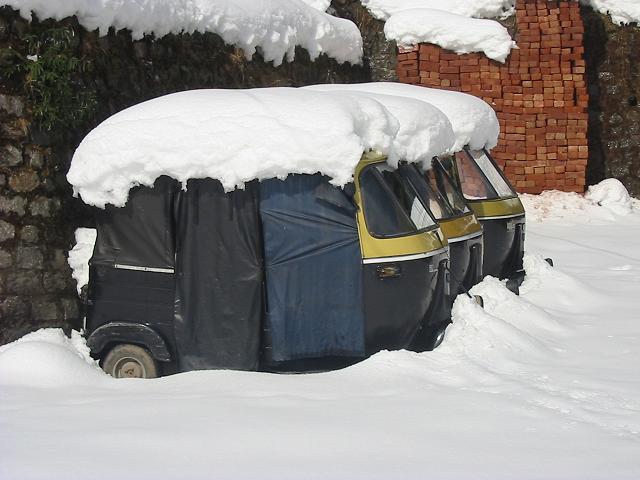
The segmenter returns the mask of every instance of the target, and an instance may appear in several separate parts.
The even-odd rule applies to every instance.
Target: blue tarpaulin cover
[[[267,306],[266,322],[270,361],[274,362],[328,356],[361,356],[365,354],[361,258],[355,213],[355,209],[343,191],[330,185],[325,177],[318,175],[290,175],[285,181],[274,179],[260,182],[260,210],[263,232]]]

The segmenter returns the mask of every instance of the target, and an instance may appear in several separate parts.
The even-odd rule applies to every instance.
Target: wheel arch
[[[91,333],[87,339],[87,343],[93,355],[100,356],[106,349],[110,345],[127,343],[137,345],[146,348],[151,354],[156,361],[165,362],[171,361],[171,356],[166,342],[154,329],[146,325],[133,323],[121,322],[110,322],[99,327]]]

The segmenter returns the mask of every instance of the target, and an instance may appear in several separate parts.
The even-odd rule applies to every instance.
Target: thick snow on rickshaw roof
[[[22,17],[30,20],[34,12],[40,20],[51,18],[58,20],[75,15],[81,25],[90,30],[98,29],[101,35],[106,35],[110,28],[131,30],[133,40],[141,39],[145,34],[153,34],[158,38],[171,33],[211,32],[217,34],[228,44],[241,48],[249,60],[259,47],[265,60],[279,65],[285,56],[290,62],[294,56],[296,45],[306,49],[313,60],[323,52],[340,62],[360,63],[362,56],[362,37],[356,25],[351,21],[329,15],[319,10],[325,2],[318,0],[140,0],[133,1],[112,0],[0,0],[0,7],[5,5],[19,10]]]
[[[100,207],[109,204],[124,206],[130,189],[137,185],[151,186],[158,177],[166,175],[184,183],[191,178],[217,178],[227,190],[243,187],[245,182],[256,179],[281,178],[297,173],[306,174],[321,173],[328,176],[334,185],[343,185],[351,181],[356,166],[365,152],[374,151],[387,155],[391,165],[401,157],[409,161],[420,162],[428,161],[437,150],[447,149],[448,145],[437,145],[434,140],[422,142],[426,137],[426,132],[450,144],[451,138],[446,132],[448,125],[434,117],[434,109],[417,107],[412,129],[405,127],[399,137],[400,124],[392,113],[379,102],[365,95],[330,93],[291,88],[266,88],[245,90],[199,90],[176,93],[144,102],[117,113],[103,122],[86,136],[75,152],[67,178],[84,202]],[[437,137],[434,127],[441,125],[446,134]]]
[[[322,84],[303,88],[307,89],[335,93],[341,95],[364,95],[382,104],[399,121],[399,129],[394,142],[398,160],[404,160],[414,163],[421,163],[424,169],[429,168],[433,157],[454,152],[455,137],[451,123],[446,115],[439,109],[428,103],[401,96],[378,94],[350,89],[351,85],[331,84]],[[395,167],[394,158],[387,161]]]
[[[472,149],[491,148],[496,147],[500,128],[497,117],[493,109],[481,99],[461,92],[442,90],[405,84],[388,82],[373,82],[375,83],[319,85],[312,88],[358,91],[391,96],[405,97],[428,103],[440,110],[446,115],[451,123],[455,137],[452,151],[458,151],[467,145]]]

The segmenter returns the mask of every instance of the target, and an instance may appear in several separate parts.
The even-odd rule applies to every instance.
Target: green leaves
[[[12,49],[15,56],[14,73],[22,73],[24,89],[32,107],[33,118],[40,128],[50,132],[59,128],[73,128],[90,119],[94,112],[97,103],[95,89],[87,88],[81,81],[81,74],[90,71],[92,67],[92,62],[84,57],[77,57],[72,46],[73,30],[66,28],[54,28],[45,31],[38,35],[27,35],[23,37],[23,52]]]

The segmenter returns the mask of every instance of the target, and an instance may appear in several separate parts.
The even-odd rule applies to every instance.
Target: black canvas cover
[[[284,181],[274,179],[260,182],[260,213],[262,220],[266,278],[267,310],[266,319],[268,360],[275,362],[326,356],[364,356],[364,315],[363,311],[361,258],[354,206],[342,190],[330,185],[325,177],[318,175],[291,175]]]
[[[131,190],[128,201],[124,207],[116,207],[109,205],[103,210],[97,211],[96,220],[98,234],[92,260],[94,264],[118,265],[170,269],[174,268],[174,254],[173,207],[175,197],[180,190],[179,183],[168,177],[161,177],[156,180],[153,188],[137,187]]]
[[[262,292],[262,266],[257,183],[252,181],[242,190],[225,193],[219,181],[210,179],[189,180],[186,191],[181,192],[178,203],[177,224],[175,322],[175,335],[181,370],[224,368],[250,370],[258,367],[262,315],[263,311]]]

